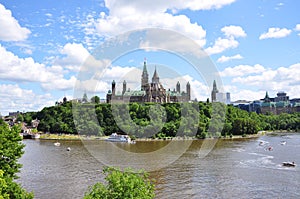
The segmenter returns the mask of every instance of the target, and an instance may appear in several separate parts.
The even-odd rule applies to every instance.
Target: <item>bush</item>
[[[105,179],[107,182],[107,184],[97,183],[89,188],[85,194],[84,199],[134,199],[151,199],[155,197],[154,190],[154,186],[152,182],[148,178],[148,174],[142,171],[135,173],[132,169],[128,168],[123,171],[116,168],[110,167],[105,167],[102,172],[106,175]]]
[[[24,146],[21,142],[22,138],[19,134],[21,130],[20,126],[14,126],[10,128],[4,121],[0,119],[0,170],[0,199],[6,198],[17,199],[21,198],[26,199],[33,198],[33,193],[27,193],[19,184],[13,181],[17,178],[17,174],[22,165],[18,163],[18,159],[22,156],[23,152],[23,148]]]

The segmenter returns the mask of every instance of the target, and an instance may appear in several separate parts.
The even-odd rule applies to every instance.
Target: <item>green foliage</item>
[[[10,128],[7,124],[2,121],[0,121],[0,167],[4,172],[4,176],[6,177],[17,178],[16,173],[19,172],[20,167],[21,169],[21,164],[18,163],[18,159],[22,156],[23,152],[24,145],[20,143],[22,139],[19,134],[21,130],[20,126],[16,125]]]
[[[95,96],[91,98],[91,102],[94,103],[99,104],[100,102],[100,98],[97,96]]]
[[[4,191],[6,190],[8,186],[5,179],[4,180],[3,173],[4,173],[1,169],[0,172],[0,199],[9,199],[9,194]]]
[[[149,199],[154,198],[155,194],[154,193],[154,185],[148,177],[147,173],[142,171],[135,173],[132,169],[128,168],[123,171],[116,168],[111,167],[107,167],[103,169],[103,173],[106,175],[105,179],[107,182],[107,184],[97,183],[89,188],[85,194],[84,199]]]
[[[92,102],[80,103],[75,103],[67,102],[56,106],[43,108],[43,110],[35,113],[31,112],[23,114],[24,121],[28,123],[33,119],[39,119],[40,123],[38,127],[39,131],[54,133],[93,135],[99,136],[104,135],[109,135],[113,133],[121,133],[128,134],[137,138],[146,137],[162,137],[189,136],[201,138],[210,137],[219,137],[220,132],[222,136],[250,134],[256,133],[260,130],[295,130],[300,129],[300,124],[299,119],[300,113],[273,115],[272,114],[266,115],[254,113],[250,113],[232,106],[219,103],[200,102],[194,103],[166,103],[162,104],[150,103],[137,103],[135,102],[127,104],[123,103],[116,104],[98,103],[98,96],[93,96]]]
[[[1,167],[0,174],[0,198],[23,198],[21,199],[33,198],[33,193],[28,193],[18,184],[13,180],[17,178],[17,173],[22,165],[18,163],[18,159],[22,156],[24,146],[21,142],[22,139],[19,133],[21,130],[20,126],[16,125],[10,128],[9,126],[0,119],[0,169]]]

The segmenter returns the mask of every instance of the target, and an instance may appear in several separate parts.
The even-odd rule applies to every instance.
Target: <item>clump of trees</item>
[[[147,137],[162,138],[180,136],[194,136],[200,138],[239,135],[255,134],[260,130],[300,130],[299,113],[288,114],[286,113],[279,115],[250,113],[232,106],[219,103],[200,102],[188,103],[167,103],[158,105],[154,103],[143,103],[115,104],[99,103],[98,98],[94,97],[92,102],[78,103],[65,102],[59,105],[51,107],[46,107],[42,110],[38,112],[30,112],[23,114],[22,120],[29,122],[33,119],[39,119],[40,123],[38,127],[39,131],[54,133],[60,133],[90,135],[109,135],[116,132],[129,134],[135,137]]]
[[[19,133],[21,130],[20,126],[16,125],[10,128],[1,118],[0,121],[0,198],[8,199],[9,198],[16,198],[29,199],[33,198],[33,193],[29,193],[13,180],[17,179],[17,174],[22,165],[18,163],[18,159],[22,156],[24,146],[21,142],[22,139]]]
[[[105,179],[107,184],[97,183],[89,188],[85,194],[84,199],[104,199],[102,198],[111,199],[151,199],[155,197],[153,180],[152,182],[148,177],[148,173],[144,172],[145,171],[134,172],[132,169],[128,168],[123,171],[117,168],[111,167],[105,167],[102,172],[106,175]]]

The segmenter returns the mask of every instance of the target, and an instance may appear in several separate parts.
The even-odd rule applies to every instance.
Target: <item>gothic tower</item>
[[[146,91],[148,86],[148,74],[146,64],[146,60],[144,60],[144,64],[141,80],[141,90],[142,90]]]
[[[271,102],[270,98],[267,91],[266,92],[266,96],[265,94],[264,102]]]
[[[112,86],[112,96],[115,96],[115,88],[116,84],[114,80],[113,79]]]
[[[179,93],[180,93],[180,85],[179,80],[176,85],[176,92]]]
[[[123,96],[126,91],[126,81],[124,79],[123,83],[123,87],[122,94]]]
[[[216,86],[216,82],[214,79],[213,85],[213,89],[211,95],[211,101],[214,102],[216,101],[216,93],[218,93],[217,84]]]
[[[187,98],[186,100],[189,101],[191,100],[191,94],[190,83],[188,82],[186,86]]]
[[[159,78],[158,74],[156,70],[156,66],[155,65],[155,69],[152,79],[152,83],[154,84],[158,84],[159,82]]]

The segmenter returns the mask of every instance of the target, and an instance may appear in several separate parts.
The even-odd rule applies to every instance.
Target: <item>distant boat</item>
[[[109,138],[106,139],[106,141],[115,142],[123,142],[130,143],[132,142],[130,137],[127,135],[119,135],[116,133],[112,133]]]
[[[262,146],[268,143],[267,141],[262,140],[259,142],[259,146]]]
[[[281,145],[285,145],[286,143],[286,141],[281,141]]]
[[[282,166],[290,167],[294,167],[297,165],[293,162],[284,162],[283,161]]]
[[[270,147],[267,147],[268,152],[269,151],[273,151],[273,147],[272,146],[268,146]]]
[[[56,146],[60,146],[60,143],[59,142],[55,142],[54,145]]]

